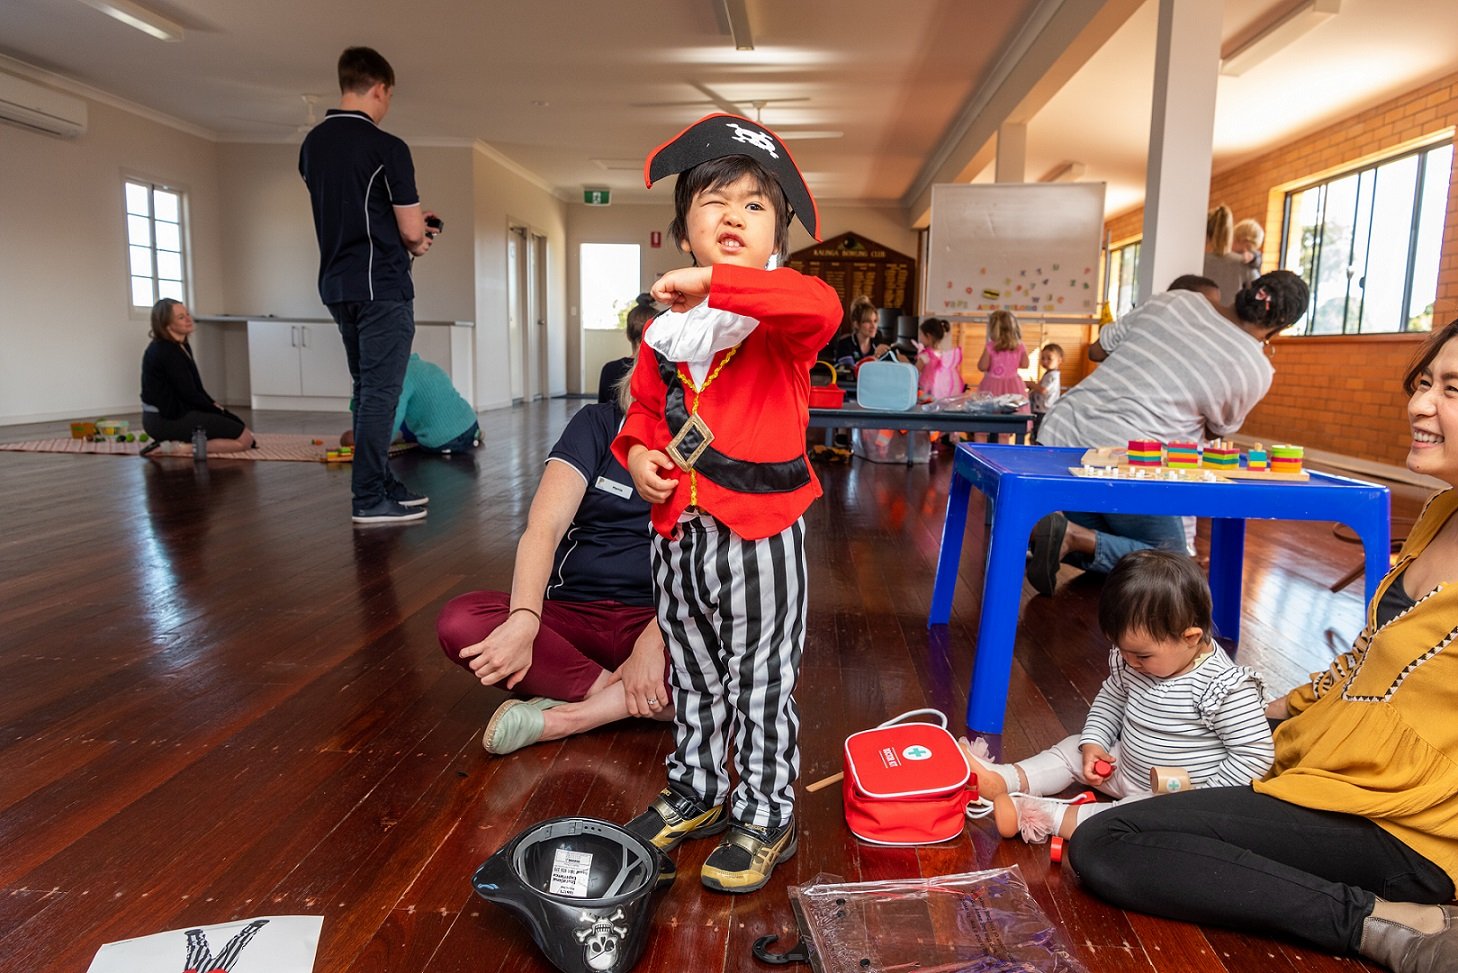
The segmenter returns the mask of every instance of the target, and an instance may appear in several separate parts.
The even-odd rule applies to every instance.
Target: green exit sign
[[[607,206],[610,202],[610,190],[605,189],[584,189],[583,194],[584,203],[588,205],[601,206]]]

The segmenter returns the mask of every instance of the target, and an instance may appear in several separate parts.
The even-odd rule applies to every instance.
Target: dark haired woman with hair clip
[[[1310,292],[1304,280],[1289,271],[1279,270],[1263,276],[1240,292],[1232,307],[1218,307],[1191,291],[1173,291],[1157,295],[1102,330],[1089,349],[1089,359],[1104,364],[1063,394],[1039,426],[1038,441],[1044,446],[1084,447],[1124,446],[1129,440],[1196,441],[1233,434],[1270,387],[1274,371],[1265,353],[1265,343],[1305,314]],[[1038,593],[1052,595],[1062,562],[1104,575],[1129,551],[1152,547],[1175,551],[1188,551],[1184,524],[1179,516],[1058,512],[1041,519],[1033,530],[1027,577]]]
[[[201,428],[208,439],[208,451],[215,453],[238,452],[255,446],[253,437],[243,420],[214,401],[203,386],[188,339],[196,326],[185,304],[164,297],[153,306],[150,322],[150,343],[144,354],[142,365],[141,390],[143,428],[155,441],[142,449],[145,456],[165,441],[189,442],[193,437],[195,430]]]
[[[1458,873],[1458,608],[1458,465],[1458,323],[1457,319],[1431,336],[1405,378],[1410,438],[1407,468],[1446,482],[1447,488],[1430,499],[1366,610],[1366,625],[1349,652],[1267,707],[1267,717],[1278,721],[1272,772],[1252,786],[1194,790],[1111,810],[1077,830],[1068,857],[1088,890],[1119,907],[1191,922],[1298,940],[1334,954],[1355,954],[1401,973],[1449,973],[1458,967],[1458,907],[1453,901]]]

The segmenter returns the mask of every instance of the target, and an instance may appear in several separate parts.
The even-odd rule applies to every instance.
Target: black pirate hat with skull
[[[737,115],[718,113],[704,117],[649,154],[645,166],[645,184],[649,187],[663,177],[684,172],[702,163],[729,156],[742,155],[759,161],[776,180],[785,194],[794,215],[816,241],[820,240],[816,205],[800,171],[782,140],[771,131],[760,124]]]

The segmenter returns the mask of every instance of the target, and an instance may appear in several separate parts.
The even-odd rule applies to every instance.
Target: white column
[[[1026,181],[1026,149],[1027,129],[1025,123],[1004,123],[999,127],[996,140],[996,149],[994,177],[995,182],[1021,183]]]
[[[1160,0],[1154,87],[1143,232],[1136,300],[1143,302],[1152,293],[1163,291],[1176,276],[1201,272],[1203,264],[1204,230],[1209,200],[1212,159],[1212,135],[1220,54],[1224,0]]]

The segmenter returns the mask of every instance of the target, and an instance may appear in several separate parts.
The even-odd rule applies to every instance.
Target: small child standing
[[[949,323],[944,319],[930,318],[919,325],[919,336],[923,347],[916,358],[915,363],[919,373],[918,385],[920,393],[933,400],[960,395],[967,389],[961,374],[961,368],[963,357],[961,348],[952,345]]]
[[[1041,419],[1056,403],[1061,393],[1061,364],[1064,357],[1063,349],[1057,343],[1047,342],[1040,351],[1039,363],[1043,373],[1038,381],[1028,381],[1027,387],[1031,410],[1034,417],[1034,435]]]
[[[1010,311],[998,310],[989,315],[986,344],[977,366],[984,373],[978,390],[993,395],[1011,394],[1026,395],[1026,386],[1017,371],[1028,366],[1029,358],[1016,317]]]
[[[1016,763],[1003,765],[974,759],[981,794],[992,800],[998,829],[1005,838],[1020,833],[1025,841],[1040,842],[1052,834],[1068,839],[1081,821],[1113,805],[1108,803],[1075,805],[1045,797],[1080,781],[1121,802],[1151,797],[1151,769],[1161,766],[1185,770],[1194,786],[1246,786],[1266,772],[1274,761],[1274,745],[1266,717],[1262,680],[1252,669],[1235,665],[1211,638],[1211,595],[1204,576],[1190,557],[1157,549],[1143,549],[1124,556],[1107,577],[1100,600],[1098,625],[1114,644],[1110,657],[1110,674],[1097,693],[1081,735],[1067,737],[1049,749]]]
[[[672,239],[695,265],[663,274],[651,289],[655,299],[670,309],[649,323],[631,381],[633,401],[613,449],[652,508],[652,564],[659,622],[670,654],[676,747],[667,760],[668,786],[627,827],[667,852],[687,840],[730,831],[705,861],[702,883],[718,891],[749,892],[764,886],[775,866],[797,851],[793,788],[799,775],[798,712],[794,696],[804,642],[807,599],[803,512],[822,491],[805,454],[810,366],[841,322],[840,298],[826,282],[775,266],[787,256],[792,215],[818,240],[815,204],[785,146],[771,131],[736,115],[708,115],[648,157],[646,183],[677,172]],[[726,763],[732,745],[738,780],[731,794]]]

